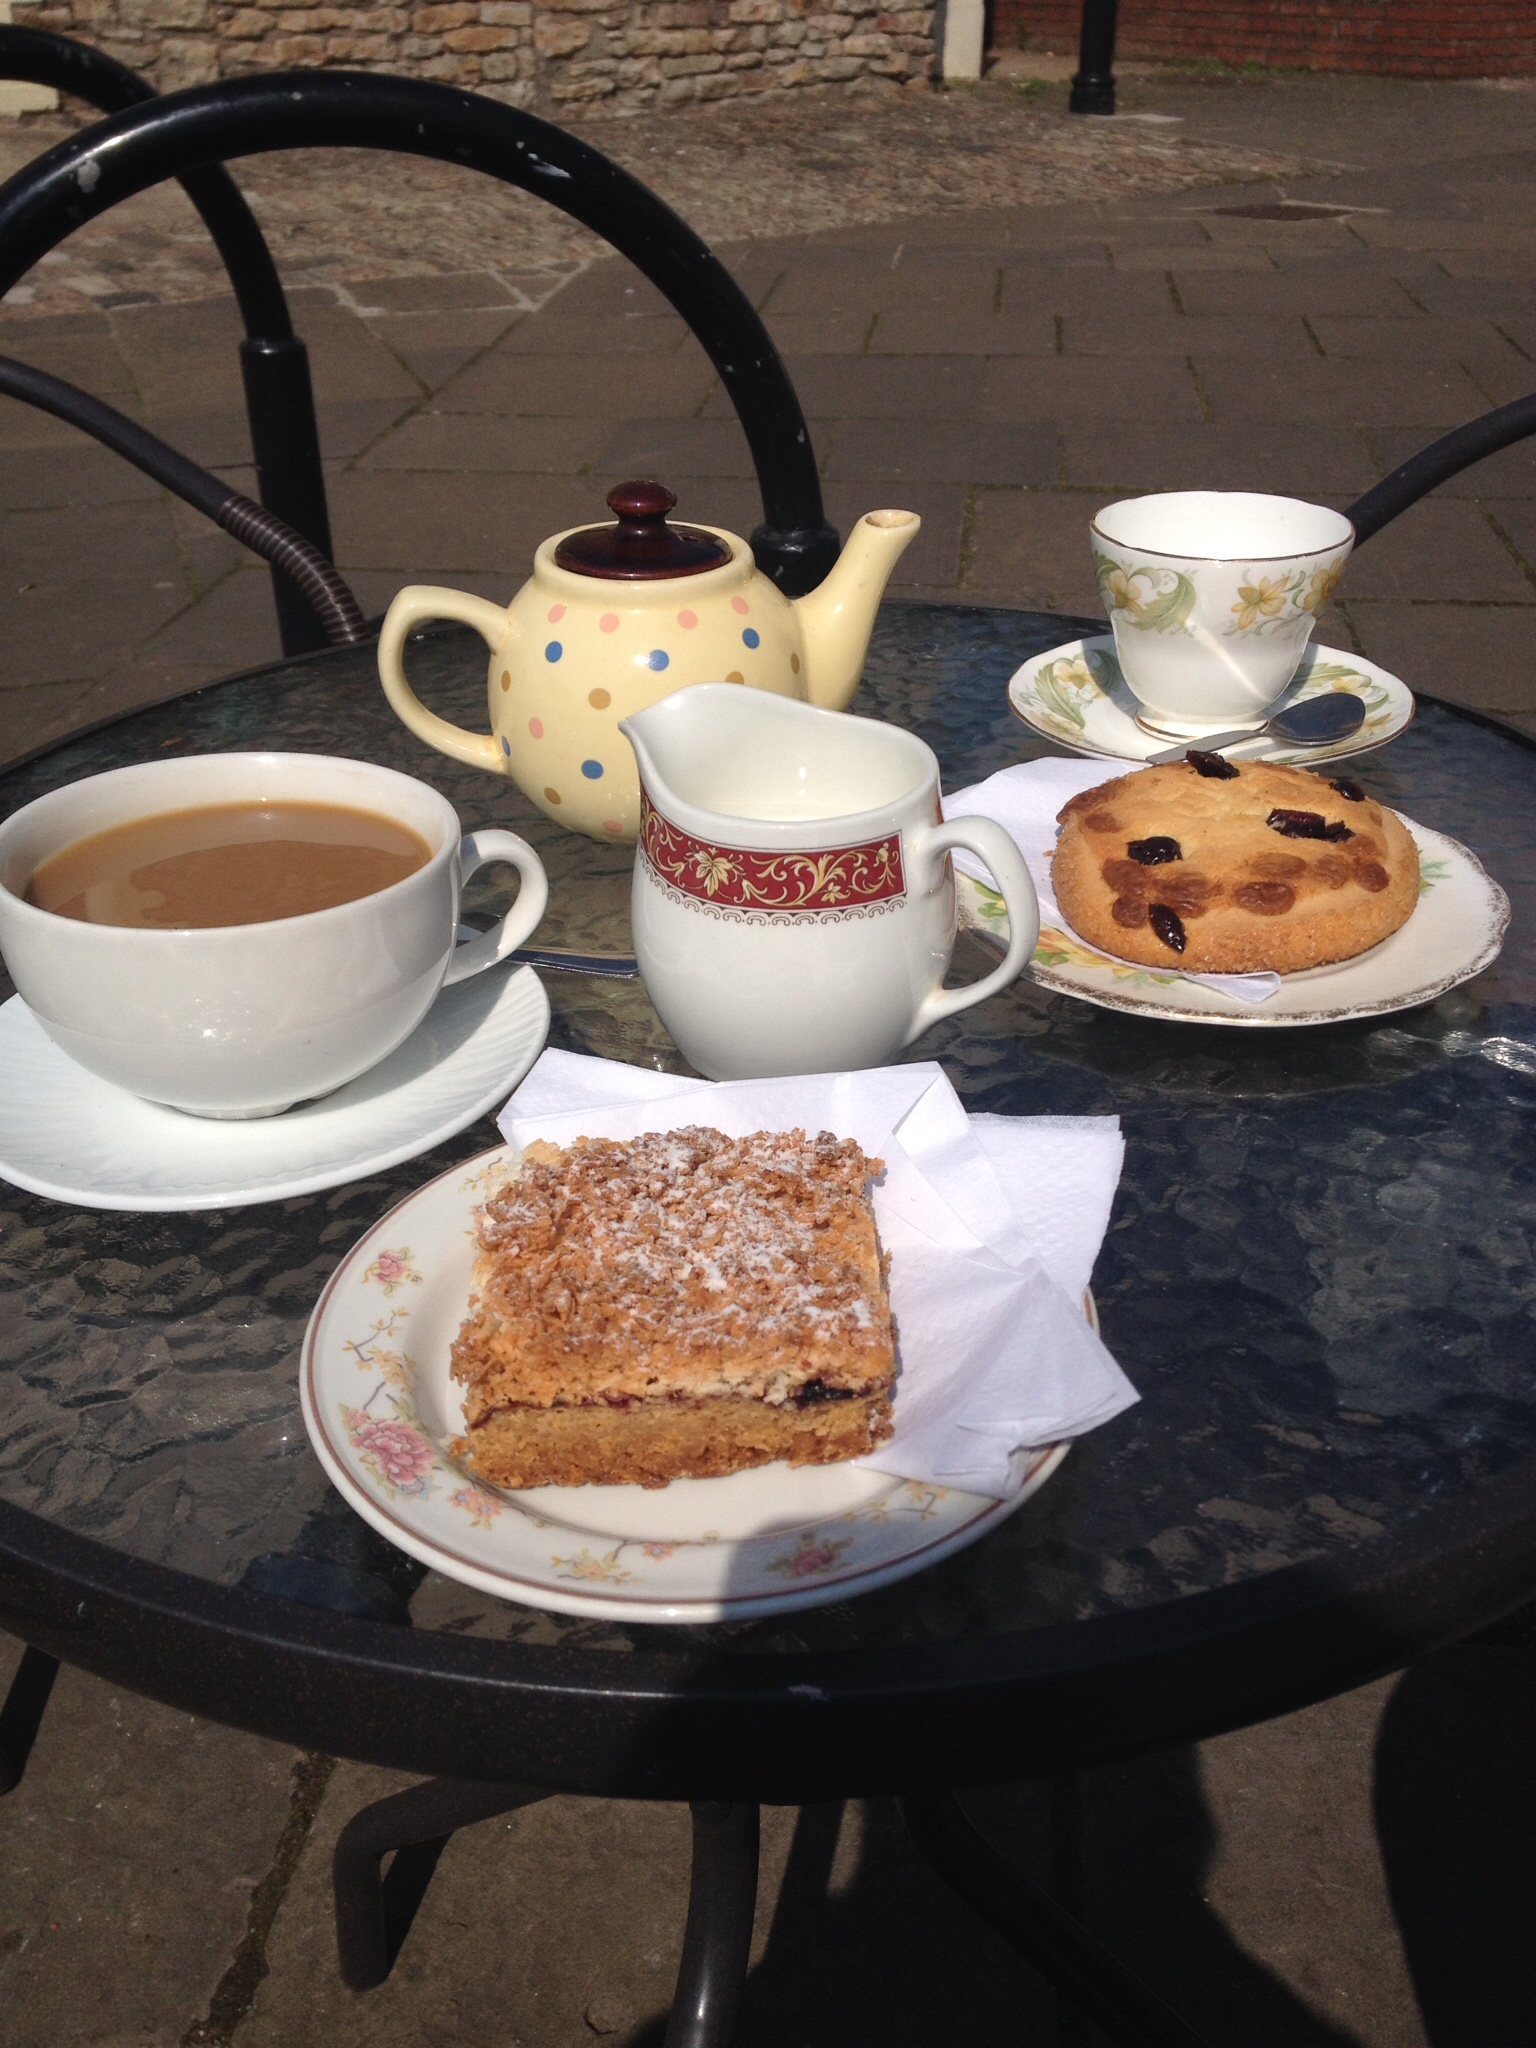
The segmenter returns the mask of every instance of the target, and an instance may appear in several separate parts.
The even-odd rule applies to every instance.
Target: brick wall
[[[445,0],[441,5],[294,6],[287,0],[13,0],[16,21],[58,30],[99,46],[167,91],[244,72],[303,65],[376,69],[449,82],[548,113],[592,104],[615,112],[813,87],[875,94],[925,87],[933,70],[932,5],[904,7],[899,0]]]
[[[1168,61],[1212,59],[1227,63],[1440,78],[1536,75],[1536,0],[1120,0],[1118,51],[1125,57]],[[1072,0],[991,0],[993,43],[1076,53],[1081,7]]]

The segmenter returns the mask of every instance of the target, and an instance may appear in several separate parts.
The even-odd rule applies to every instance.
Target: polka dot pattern
[[[594,781],[602,778],[604,771],[603,763],[594,759],[587,759],[581,765],[581,771],[584,777]]]
[[[549,624],[557,624],[564,618],[567,607],[563,604],[555,604],[548,612],[547,616]]]
[[[640,664],[646,666],[654,672],[662,672],[670,666],[670,656],[663,649],[653,649],[647,655],[637,658]]]
[[[500,679],[500,687],[504,693],[509,691],[511,687],[511,678],[510,671],[503,669]]]
[[[528,730],[532,738],[536,741],[542,740],[544,733],[544,727],[542,721],[535,717],[528,720]]]
[[[504,757],[510,757],[510,742],[506,736],[502,735],[500,739],[500,744]]]
[[[589,692],[588,701],[592,708],[600,710],[608,708],[612,701],[611,694],[607,689],[597,688]]]
[[[760,644],[760,634],[754,629],[749,627],[743,630],[742,639],[747,648],[755,650]]]
[[[734,596],[731,600],[732,609],[740,616],[747,616],[751,610],[747,601],[739,596]]]
[[[552,787],[546,786],[543,792],[546,801],[557,806],[561,804],[562,800],[560,793]]]
[[[599,625],[601,631],[606,634],[611,634],[617,630],[620,624],[620,620],[617,614],[610,613],[600,616]]]
[[[618,835],[623,832],[622,822],[618,820],[604,820],[602,829],[609,834]]]
[[[684,609],[677,614],[677,622],[680,628],[691,631],[697,627],[698,623],[697,614],[690,610]]]
[[[724,679],[728,683],[742,685],[745,681],[743,673],[739,671],[732,671],[727,674]]]
[[[792,653],[790,657],[790,665],[792,673],[798,675],[801,670],[801,659],[799,655]]]
[[[545,655],[546,661],[552,664],[560,661],[564,652],[562,642],[553,639],[545,648]]]

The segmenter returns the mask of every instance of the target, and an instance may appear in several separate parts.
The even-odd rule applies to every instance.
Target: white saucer
[[[1123,682],[1111,633],[1067,642],[1027,661],[1009,681],[1010,707],[1030,729],[1082,755],[1142,763],[1171,744],[1137,724],[1138,703]],[[1411,691],[1397,677],[1360,657],[1318,646],[1310,647],[1282,705],[1341,689],[1361,697],[1367,706],[1364,725],[1347,739],[1328,746],[1300,747],[1264,735],[1223,749],[1232,759],[1303,765],[1352,757],[1382,746],[1402,732],[1413,719],[1416,707]]]
[[[445,1575],[495,1596],[582,1617],[690,1624],[767,1615],[834,1602],[905,1577],[970,1544],[1014,1513],[1055,1471],[1066,1454],[1065,1443],[1031,1451],[1023,1489],[1005,1501],[911,1481],[850,1464],[797,1468],[777,1463],[711,1480],[677,1480],[662,1488],[591,1486],[500,1493],[478,1482],[452,1460],[445,1446],[463,1430],[462,1393],[449,1373],[449,1348],[468,1310],[475,1257],[474,1212],[517,1157],[504,1147],[454,1167],[413,1194],[375,1225],[342,1261],[314,1310],[305,1337],[299,1374],[303,1416],[316,1455],[343,1498],[388,1540]],[[1097,1328],[1091,1296],[1084,1311]]]
[[[1421,866],[1420,898],[1407,923],[1381,943],[1348,961],[1280,977],[1280,990],[1261,1004],[1249,1004],[1182,975],[1111,958],[1060,926],[1043,928],[1028,974],[1041,985],[1106,1008],[1175,1021],[1256,1028],[1333,1023],[1420,1006],[1483,970],[1500,953],[1511,910],[1507,896],[1467,847],[1398,814],[1418,846]],[[1005,948],[1010,928],[1001,897],[990,888],[957,871],[961,924]]]
[[[323,1100],[268,1119],[238,1122],[202,1119],[138,1099],[83,1070],[52,1043],[19,996],[0,1006],[0,1177],[33,1192],[86,1207],[133,1211],[184,1211],[235,1207],[297,1196],[362,1178],[431,1149],[507,1098],[535,1060],[547,1037],[551,1013],[543,986],[530,968],[491,969],[442,992],[424,1022],[389,1058]]]

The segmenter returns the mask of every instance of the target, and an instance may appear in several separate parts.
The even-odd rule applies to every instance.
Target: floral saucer
[[[1009,681],[1010,707],[1030,729],[1082,755],[1141,763],[1168,747],[1168,738],[1155,736],[1136,724],[1137,701],[1123,682],[1111,633],[1068,642],[1027,661]],[[1363,726],[1348,738],[1331,745],[1306,747],[1263,735],[1222,749],[1234,759],[1298,765],[1352,757],[1384,745],[1407,727],[1416,712],[1412,693],[1399,679],[1363,658],[1316,646],[1309,649],[1282,706],[1333,691],[1348,691],[1362,698],[1367,708]]]
[[[1030,1451],[1023,1490],[1002,1501],[846,1465],[794,1468],[778,1463],[718,1479],[674,1481],[668,1487],[596,1486],[500,1493],[471,1478],[445,1448],[463,1426],[460,1392],[449,1375],[449,1348],[466,1312],[473,1280],[475,1210],[518,1156],[503,1147],[453,1168],[413,1194],[370,1230],[338,1267],[311,1316],[300,1361],[301,1402],[311,1443],[327,1474],[349,1504],[391,1542],[448,1577],[504,1599],[575,1615],[663,1623],[695,1623],[769,1615],[834,1602],[905,1577],[970,1544],[1016,1511],[1058,1469],[1067,1445]]]
[[[1043,928],[1028,973],[1039,984],[1106,1008],[1177,1021],[1228,1026],[1269,1027],[1332,1023],[1424,1005],[1482,970],[1499,955],[1510,916],[1509,899],[1472,852],[1455,841],[1402,816],[1420,852],[1420,899],[1408,922],[1385,941],[1348,961],[1281,977],[1278,991],[1262,1003],[1249,1004],[1187,977],[1112,959],[1059,925]],[[998,892],[956,870],[961,924],[995,946],[1006,948],[1009,922]]]

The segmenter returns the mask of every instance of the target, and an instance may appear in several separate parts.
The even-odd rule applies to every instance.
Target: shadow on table
[[[1529,2048],[1536,2035],[1536,1608],[1500,1628],[1419,1663],[1399,1682],[1383,1718],[1376,1751],[1375,1818],[1390,1893],[1430,2048]]]

